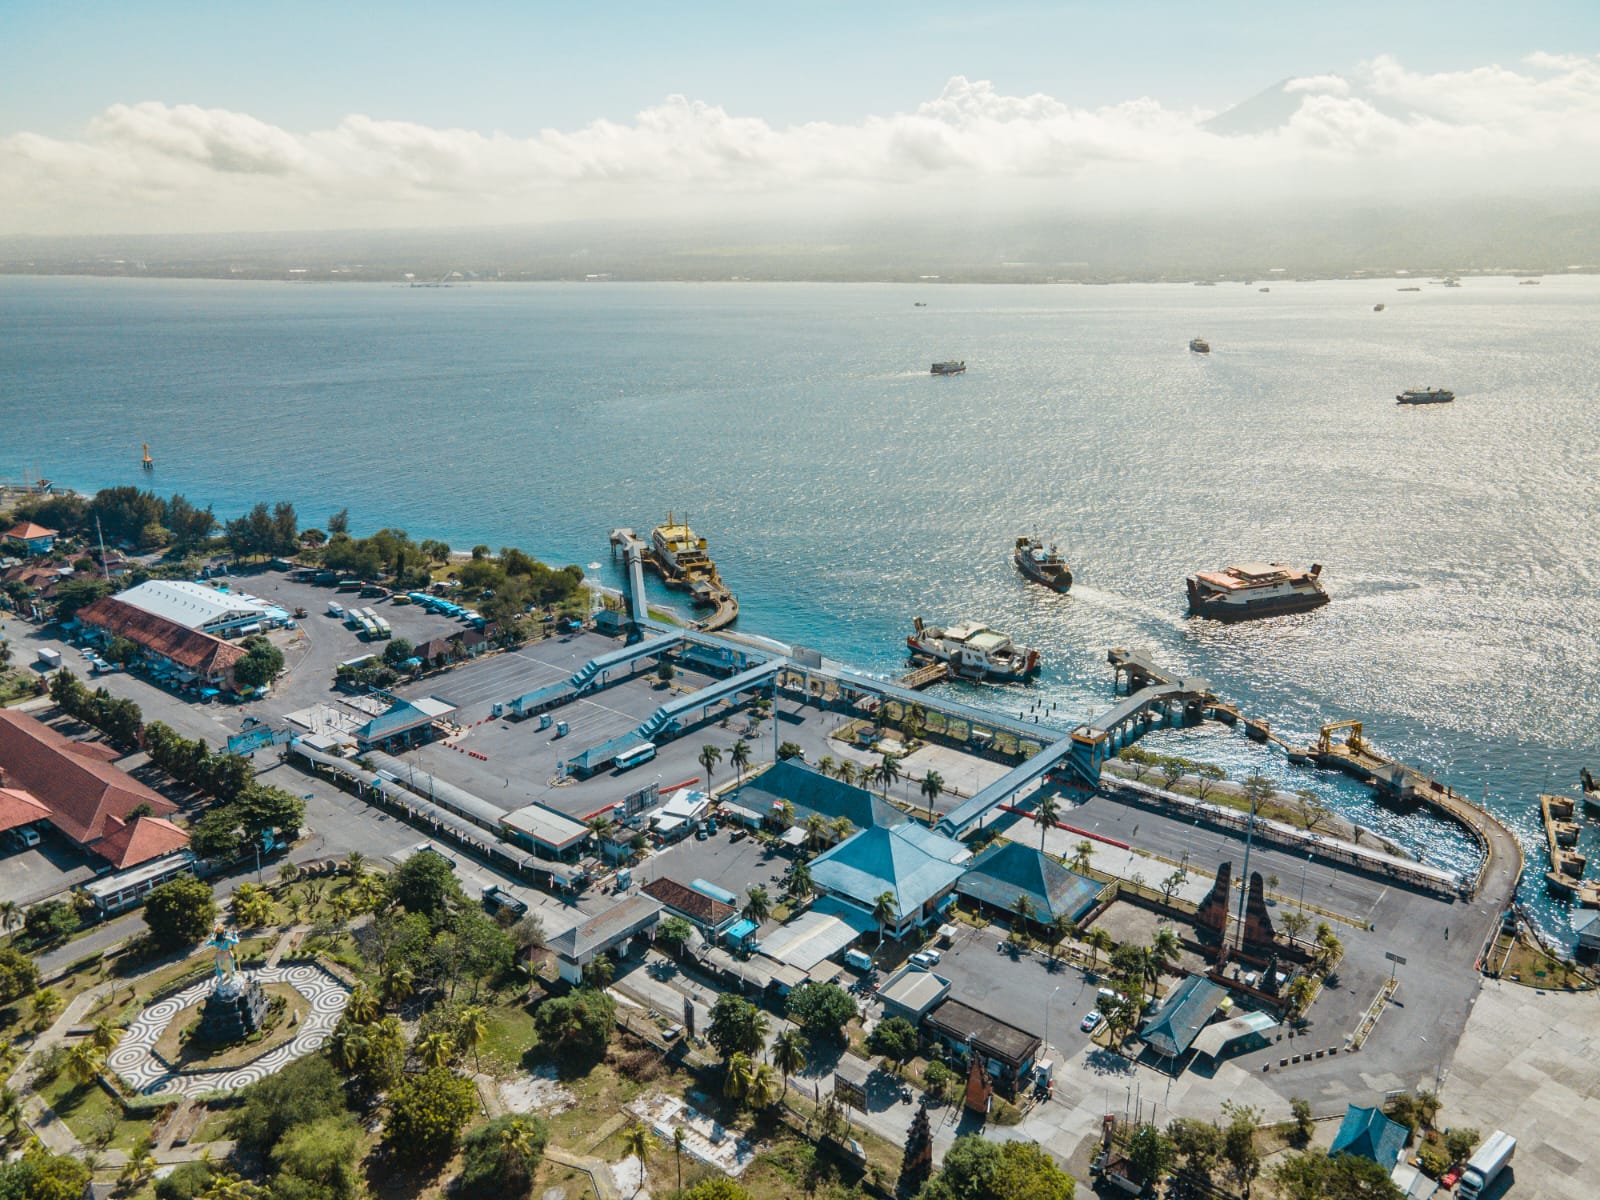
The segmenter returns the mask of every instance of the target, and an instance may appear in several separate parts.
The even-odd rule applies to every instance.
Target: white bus
[[[652,760],[656,755],[656,746],[652,743],[646,743],[634,749],[618,755],[615,760],[616,768],[620,771],[627,770]]]

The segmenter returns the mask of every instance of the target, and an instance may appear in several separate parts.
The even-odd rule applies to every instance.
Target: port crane
[[[1321,725],[1317,751],[1322,754],[1332,754],[1333,735],[1340,730],[1350,730],[1345,744],[1351,752],[1358,755],[1367,752],[1362,736],[1362,722],[1354,720],[1345,720]]]

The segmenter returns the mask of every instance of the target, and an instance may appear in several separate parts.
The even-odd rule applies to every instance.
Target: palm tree
[[[0,1123],[4,1123],[10,1132],[9,1136],[16,1137],[22,1132],[25,1116],[19,1093],[9,1087],[0,1087]]]
[[[639,1181],[634,1192],[635,1196],[645,1183],[647,1158],[650,1151],[656,1142],[648,1127],[641,1122],[635,1120],[623,1132],[623,1144],[626,1151],[639,1159],[640,1167]]]
[[[750,745],[741,738],[736,741],[729,751],[729,761],[736,771],[736,783],[742,783],[742,772],[750,764]]]
[[[1059,953],[1059,948],[1062,942],[1074,936],[1076,931],[1074,922],[1065,913],[1056,915],[1052,921],[1047,925],[1047,940],[1050,950],[1051,963],[1055,961]]]
[[[878,779],[882,786],[882,794],[886,800],[888,788],[900,778],[899,758],[891,753],[885,753],[882,758],[877,770]]]
[[[147,1149],[140,1152],[136,1152],[128,1158],[118,1180],[127,1190],[132,1191],[153,1175],[158,1165],[156,1158]]]
[[[724,1096],[742,1102],[748,1095],[754,1079],[754,1063],[748,1054],[736,1053],[729,1058],[725,1068],[726,1074],[724,1088]]]
[[[385,969],[380,979],[380,995],[386,1005],[396,1005],[402,1003],[413,994],[414,986],[414,975],[410,968],[403,963],[397,963]]]
[[[714,745],[707,744],[702,747],[697,759],[706,771],[707,783],[709,789],[715,765],[722,760],[722,751]]]
[[[813,813],[807,817],[804,827],[807,835],[808,844],[814,849],[821,846],[826,840],[828,824],[826,818],[817,813]]]
[[[787,1085],[779,1076],[777,1069],[772,1064],[763,1062],[756,1066],[753,1072],[748,1098],[752,1107],[760,1109],[768,1108],[783,1098]]]
[[[794,822],[794,808],[791,802],[787,800],[781,800],[772,805],[771,816],[782,829],[788,829]]]
[[[35,993],[31,1005],[31,1012],[37,1028],[42,1029],[51,1024],[62,1007],[62,1001],[59,993],[48,987]]]
[[[1040,851],[1043,852],[1046,832],[1050,829],[1054,828],[1059,814],[1059,804],[1055,797],[1048,794],[1040,795],[1034,811],[1033,818],[1040,828]]]
[[[1313,1000],[1316,990],[1316,982],[1311,976],[1299,974],[1290,982],[1287,991],[1293,1013],[1297,1016],[1302,1015]]]
[[[1104,952],[1108,953],[1113,949],[1114,943],[1113,938],[1103,929],[1097,928],[1092,930],[1082,939],[1091,949],[1092,953],[1091,970],[1095,966],[1099,953]]]
[[[858,775],[857,765],[851,760],[843,758],[839,764],[836,773],[838,779],[848,785],[854,785]]]
[[[814,894],[814,883],[809,866],[803,862],[797,862],[793,868],[788,881],[786,889],[789,896],[792,900],[802,900]]]
[[[1310,923],[1310,919],[1304,912],[1296,911],[1289,911],[1281,915],[1280,924],[1292,937],[1298,940]]]
[[[686,1133],[682,1126],[675,1126],[673,1130],[673,1142],[677,1165],[677,1190],[681,1195],[682,1189],[681,1163],[683,1149],[686,1142]]]
[[[19,927],[23,924],[24,918],[22,907],[16,900],[0,901],[0,930],[9,931]]]
[[[612,982],[615,972],[614,962],[608,954],[602,953],[583,968],[583,978],[586,985],[603,992]]]
[[[351,1021],[341,1021],[335,1030],[330,1044],[331,1056],[335,1065],[342,1071],[351,1072],[357,1068],[364,1058],[370,1042],[366,1027]]]
[[[935,770],[929,770],[922,779],[919,788],[922,795],[927,799],[928,822],[931,826],[934,821],[934,804],[938,797],[944,790],[945,782],[939,772]]]
[[[101,1018],[94,1023],[90,1037],[91,1041],[95,1048],[103,1054],[109,1054],[116,1046],[122,1035],[123,1030],[112,1023],[109,1019]]]
[[[869,790],[877,784],[880,778],[880,767],[876,765],[869,765],[861,768],[858,773],[856,782],[859,787]]]
[[[1168,964],[1177,962],[1181,947],[1175,931],[1169,926],[1161,926],[1153,936],[1150,951],[1157,973],[1166,968]]]
[[[876,898],[872,916],[879,928],[878,950],[881,951],[882,944],[888,926],[895,921],[897,914],[897,899],[893,891],[885,891]]]
[[[422,1036],[416,1043],[416,1051],[420,1060],[431,1069],[447,1066],[455,1052],[455,1044],[448,1032],[437,1030]]]
[[[76,1042],[66,1057],[66,1065],[71,1076],[81,1085],[88,1085],[98,1076],[103,1064],[103,1056],[91,1040]]]
[[[345,869],[348,876],[353,880],[360,880],[365,874],[366,855],[359,851],[352,851],[345,858]]]
[[[758,925],[765,923],[771,917],[771,904],[765,888],[758,885],[749,887],[747,894],[748,898],[742,912],[744,918]]]
[[[823,776],[829,776],[833,774],[835,766],[835,761],[831,755],[825,755],[817,762],[817,769]]]
[[[360,983],[351,991],[344,1013],[353,1022],[359,1025],[369,1024],[378,1018],[380,1007],[378,998],[365,983]]]
[[[1086,839],[1078,842],[1074,848],[1074,854],[1068,864],[1069,868],[1079,874],[1086,874],[1089,870],[1093,852],[1093,844]]]
[[[480,1069],[479,1048],[488,1036],[485,1007],[479,1005],[471,1005],[461,1010],[454,1031],[456,1040],[463,1050],[471,1050],[473,1054],[475,1071]]]
[[[1026,893],[1019,893],[1013,902],[1012,909],[1017,919],[1016,931],[1020,933],[1025,933],[1028,925],[1036,912],[1036,908],[1031,898]]]
[[[279,880],[285,883],[291,883],[300,876],[300,867],[292,861],[286,861],[280,866],[278,874]]]
[[[830,822],[828,828],[834,842],[841,842],[848,838],[856,830],[853,822],[847,817],[841,815]]]
[[[806,1051],[809,1045],[805,1036],[798,1028],[791,1026],[780,1031],[774,1041],[772,1049],[773,1064],[782,1072],[784,1089],[787,1090],[789,1076],[804,1069],[806,1062]]]
[[[232,907],[235,918],[240,924],[248,928],[260,926],[270,923],[275,914],[275,906],[270,897],[262,887],[252,883],[244,883],[239,886],[232,899]]]

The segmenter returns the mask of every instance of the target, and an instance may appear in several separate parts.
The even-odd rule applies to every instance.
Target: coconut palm
[[[747,894],[748,898],[742,912],[744,918],[760,926],[771,917],[771,904],[765,888],[758,885],[749,887]]]
[[[1047,932],[1046,937],[1049,946],[1051,962],[1055,961],[1059,954],[1059,949],[1062,942],[1071,938],[1075,935],[1076,930],[1074,922],[1065,914],[1058,914],[1046,927]]]
[[[488,1035],[486,1011],[482,1005],[471,1005],[462,1009],[457,1019],[454,1032],[455,1039],[463,1051],[469,1050],[474,1054],[474,1070],[480,1070],[479,1050]]]
[[[891,753],[886,753],[882,757],[877,769],[877,777],[882,787],[882,794],[886,800],[888,789],[901,777],[899,757]]]
[[[645,1181],[648,1154],[655,1144],[655,1140],[648,1127],[641,1122],[634,1121],[622,1133],[624,1149],[630,1154],[638,1158],[640,1165],[639,1181],[635,1189],[635,1196],[643,1186]]]
[[[919,791],[927,799],[928,824],[934,824],[934,804],[940,794],[944,791],[945,782],[939,772],[935,770],[929,770],[920,782]]]
[[[788,829],[794,823],[794,806],[787,800],[781,800],[772,805],[771,816],[781,829]]]
[[[437,1030],[424,1035],[418,1039],[415,1049],[420,1060],[429,1068],[439,1068],[448,1065],[455,1052],[454,1039],[446,1032]]]
[[[346,1004],[345,1015],[354,1023],[360,1025],[368,1024],[377,1019],[381,1007],[377,997],[366,984],[360,983],[353,989]]]
[[[815,889],[811,871],[808,865],[803,862],[797,862],[792,869],[786,888],[788,896],[793,900],[802,900],[812,895]]]
[[[747,1097],[752,1108],[762,1109],[770,1107],[783,1098],[787,1086],[775,1067],[769,1063],[761,1063],[755,1067]]]
[[[830,835],[835,842],[841,842],[851,836],[855,829],[853,822],[847,817],[841,815],[830,822],[828,826]]]
[[[680,1126],[675,1126],[673,1130],[673,1142],[677,1166],[677,1191],[682,1194],[682,1152],[687,1139],[685,1130]]]
[[[76,1042],[66,1056],[66,1066],[71,1076],[81,1085],[87,1085],[97,1078],[104,1064],[103,1055],[92,1041],[83,1040]]]
[[[1040,830],[1040,852],[1044,851],[1045,836],[1048,830],[1054,828],[1059,814],[1059,804],[1055,797],[1049,794],[1045,794],[1040,796],[1034,810],[1033,819],[1038,825]]]
[[[1036,912],[1036,907],[1030,897],[1025,893],[1019,893],[1015,898],[1012,906],[1012,910],[1016,917],[1015,932],[1025,934],[1028,926]]]
[[[385,1005],[396,1005],[402,1003],[412,995],[414,988],[414,975],[410,968],[402,963],[396,963],[385,969],[380,978],[380,995]]]
[[[1290,982],[1287,991],[1293,1013],[1297,1016],[1302,1015],[1313,1001],[1317,987],[1315,979],[1309,975],[1299,974]]]
[[[147,1150],[133,1154],[128,1159],[118,1178],[118,1182],[127,1190],[135,1190],[153,1175],[158,1165],[156,1158]]]
[[[709,788],[715,765],[722,761],[722,751],[714,745],[706,744],[702,748],[698,756],[698,760],[706,772],[707,784]]]
[[[0,930],[7,931],[20,927],[23,923],[24,917],[22,906],[15,900],[0,901]]]
[[[893,891],[885,891],[876,898],[871,917],[878,926],[879,935],[878,948],[881,952],[882,944],[887,928],[896,920],[898,904]]]
[[[602,953],[583,968],[583,980],[587,986],[602,991],[609,987],[614,977],[615,971],[614,962],[608,954]]]
[[[1179,956],[1181,947],[1176,932],[1169,926],[1162,926],[1153,936],[1150,950],[1157,972],[1176,962]]]
[[[742,1102],[748,1095],[754,1079],[754,1063],[748,1054],[736,1053],[728,1059],[725,1070],[724,1096]]]
[[[773,1063],[782,1073],[784,1089],[786,1090],[789,1076],[804,1069],[807,1060],[806,1053],[808,1042],[805,1036],[797,1027],[789,1026],[780,1031],[774,1040],[772,1050]]]
[[[823,776],[829,776],[834,773],[835,761],[831,755],[825,755],[817,762],[817,769]]]
[[[20,1136],[24,1123],[24,1111],[19,1093],[8,1087],[0,1087],[0,1121],[9,1131],[9,1136],[14,1138]]]
[[[35,993],[31,1005],[31,1012],[37,1028],[43,1029],[52,1023],[62,1007],[62,1000],[59,994],[52,989],[46,988]]]
[[[367,1027],[344,1019],[336,1028],[330,1041],[330,1051],[333,1062],[339,1069],[348,1073],[354,1071],[364,1059],[370,1043]]]
[[[817,813],[813,813],[807,817],[804,825],[808,844],[814,849],[821,846],[826,840],[828,824],[826,818]]]
[[[90,1036],[90,1040],[97,1050],[104,1054],[109,1054],[116,1046],[122,1035],[123,1030],[108,1019],[102,1018],[94,1022]]]
[[[1091,930],[1082,940],[1090,947],[1092,952],[1091,969],[1093,969],[1099,954],[1103,952],[1108,953],[1114,948],[1114,939],[1103,929],[1096,928]]]
[[[249,928],[269,924],[275,915],[276,909],[269,894],[261,887],[252,883],[244,883],[239,886],[232,899],[232,908],[235,919],[242,926]]]
[[[365,874],[366,855],[359,851],[352,851],[345,857],[345,873],[353,880],[360,880]]]
[[[852,760],[842,759],[839,764],[836,773],[837,778],[842,782],[848,785],[854,785],[859,773],[856,765]]]
[[[286,861],[279,867],[278,878],[285,883],[291,883],[301,875],[301,868],[292,861]]]
[[[742,771],[750,765],[751,749],[748,743],[741,738],[736,741],[729,751],[728,757],[730,764],[736,769],[736,783],[742,783]]]
[[[1074,853],[1068,864],[1069,868],[1079,874],[1086,874],[1089,870],[1093,852],[1093,844],[1086,839],[1078,842],[1074,848]]]
[[[856,783],[862,788],[870,790],[877,784],[880,778],[880,769],[878,765],[868,765],[863,767],[858,771]]]

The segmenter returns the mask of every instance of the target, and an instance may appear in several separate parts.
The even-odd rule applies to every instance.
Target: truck
[[[42,648],[37,651],[37,662],[43,669],[51,671],[59,669],[62,665],[62,655],[59,650],[48,648]]]
[[[492,916],[504,911],[517,918],[524,916],[528,913],[528,905],[496,884],[483,889],[483,904]]]
[[[1474,1153],[1463,1171],[1455,1192],[1459,1200],[1477,1200],[1499,1175],[1512,1158],[1516,1147],[1516,1139],[1504,1131],[1496,1130]]]
[[[873,961],[870,955],[860,950],[853,949],[846,952],[844,956],[844,962],[846,966],[855,971],[864,973],[869,972],[873,969]]]

